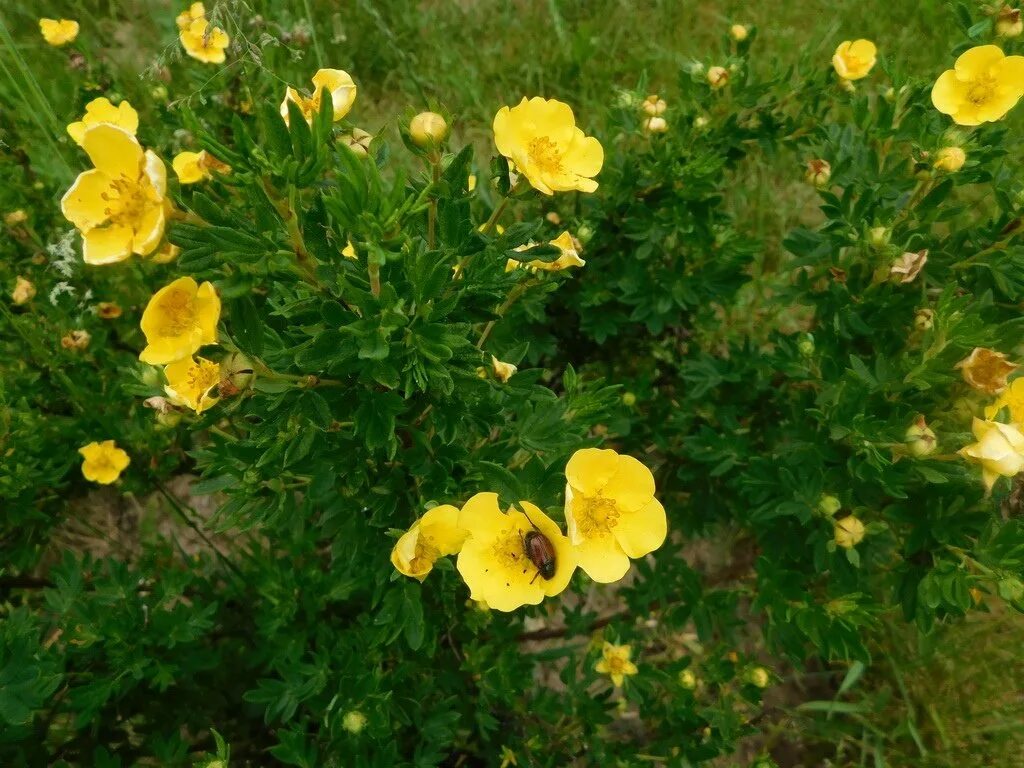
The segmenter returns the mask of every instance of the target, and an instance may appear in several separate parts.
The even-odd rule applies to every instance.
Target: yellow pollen
[[[194,299],[188,293],[180,291],[174,291],[163,297],[160,306],[162,316],[161,335],[170,336],[178,336],[196,325]]]
[[[543,172],[551,174],[560,172],[562,168],[562,162],[561,153],[558,146],[547,137],[542,136],[532,139],[528,147],[528,154],[530,158]]]
[[[608,535],[614,527],[618,524],[620,515],[618,508],[613,501],[599,497],[585,497],[581,496],[573,499],[573,514],[578,530],[584,538],[593,538]]]
[[[417,538],[414,557],[410,563],[410,569],[415,572],[418,572],[432,566],[441,555],[432,538],[423,536],[421,533]]]
[[[992,99],[997,88],[997,84],[994,78],[986,76],[986,77],[973,81],[967,92],[967,99],[972,103],[979,106],[986,103]]]
[[[608,667],[608,671],[610,675],[622,674],[626,668],[627,661],[623,657],[616,655],[611,655],[605,658]]]
[[[526,557],[523,542],[522,533],[514,527],[503,531],[494,539],[493,548],[493,556],[499,566],[508,570],[521,569],[527,565],[524,561]]]
[[[218,383],[220,379],[219,372],[219,367],[216,363],[203,362],[189,371],[189,384],[192,389],[198,391],[206,391]]]

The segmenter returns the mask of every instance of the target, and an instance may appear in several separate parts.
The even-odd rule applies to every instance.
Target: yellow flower
[[[1017,426],[975,418],[972,425],[972,430],[977,442],[962,448],[958,454],[981,465],[983,483],[989,492],[999,477],[1013,477],[1024,468],[1024,436]]]
[[[353,260],[357,260],[358,258],[356,251],[353,244],[352,244],[351,240],[347,240],[346,246],[342,249],[342,254],[344,258]]]
[[[197,152],[184,151],[176,155],[172,162],[172,166],[181,184],[193,184],[211,178],[214,170],[221,173],[230,172],[230,166],[218,160],[206,151]]]
[[[33,283],[19,275],[16,279],[15,287],[11,294],[11,299],[15,305],[22,305],[30,301],[36,294],[36,289]]]
[[[180,31],[186,29],[191,25],[193,21],[205,19],[205,8],[203,2],[193,2],[188,9],[179,14],[176,18],[176,24]]]
[[[223,63],[226,58],[225,49],[230,45],[230,38],[221,28],[211,26],[206,19],[202,17],[194,20],[186,27],[181,29],[179,36],[180,42],[189,56],[205,63]]]
[[[39,25],[42,35],[46,42],[52,46],[62,46],[74,40],[77,36],[79,32],[79,23],[73,20],[63,19],[57,20],[44,18],[39,20]]]
[[[654,497],[655,485],[653,476],[649,469],[633,457],[620,455],[613,450],[589,448],[578,450],[568,462],[565,472],[567,479],[565,510],[568,532],[579,566],[595,581],[605,583],[617,581],[629,570],[630,558],[639,558],[659,548],[667,536],[667,519],[661,503]]]
[[[433,112],[423,112],[414,116],[409,125],[409,132],[412,142],[421,149],[433,149],[443,142],[447,138],[449,131],[448,124],[440,114]]]
[[[599,673],[608,675],[616,687],[622,687],[625,677],[637,674],[639,670],[631,660],[632,648],[628,645],[615,645],[605,641],[602,648],[602,657],[595,666],[595,670]]]
[[[1004,407],[1008,409],[1010,421],[1017,425],[1024,425],[1024,377],[1015,379],[996,401],[984,409],[985,419],[994,419],[1000,410]]]
[[[137,112],[128,101],[122,100],[116,108],[106,97],[100,97],[89,102],[86,106],[86,110],[81,120],[68,125],[66,129],[71,138],[82,147],[86,129],[91,126],[102,123],[109,123],[120,127],[135,137],[138,127],[139,121]]]
[[[949,172],[957,172],[962,168],[966,160],[966,153],[962,148],[954,146],[942,147],[937,153],[932,166],[938,170]]]
[[[535,189],[549,195],[555,192],[577,190],[585,192],[594,192],[598,185],[593,179],[600,171],[604,160],[603,148],[596,138],[587,136],[576,126],[572,109],[562,102],[535,97],[530,99],[525,98],[515,107],[502,106],[492,122],[497,151],[510,160]]]
[[[865,525],[860,519],[852,515],[849,515],[834,522],[834,540],[837,546],[848,549],[852,548],[864,538],[866,531]]]
[[[956,61],[953,69],[945,71],[935,82],[931,94],[933,104],[941,113],[950,115],[956,124],[972,126],[1001,119],[1018,101],[1024,93],[1024,56],[1005,56],[1000,48],[994,45],[985,45],[972,48],[962,54]]]
[[[749,30],[747,26],[740,24],[735,24],[730,27],[730,35],[734,41],[741,42],[746,40],[749,34]]]
[[[980,347],[974,349],[968,357],[958,363],[955,367],[960,369],[965,382],[974,388],[987,394],[994,395],[1000,394],[1007,386],[1007,377],[1020,367],[1016,364],[1011,363],[1003,353]]]
[[[855,41],[843,41],[837,48],[833,57],[832,62],[837,75],[844,80],[856,80],[866,77],[875,64],[877,52],[876,46],[871,40],[859,39]]]
[[[79,449],[79,453],[83,456],[82,473],[87,480],[101,484],[110,484],[116,481],[124,469],[129,465],[130,461],[128,454],[123,450],[117,447],[114,440],[107,440],[102,442],[93,442]]]
[[[512,376],[518,371],[517,366],[501,361],[492,354],[492,365],[496,378],[503,383],[507,383]]]
[[[211,394],[221,381],[220,365],[203,358],[185,357],[166,366],[164,372],[168,383],[165,390],[172,403],[186,406],[199,414],[216,404],[219,398]]]
[[[221,307],[219,298],[210,282],[198,285],[192,277],[184,277],[176,280],[155,293],[150,300],[141,318],[141,328],[146,337],[147,345],[138,358],[143,362],[153,364],[167,364],[192,356],[203,344],[217,344],[217,326]]]
[[[122,261],[133,253],[145,256],[155,250],[163,237],[169,202],[166,198],[166,171],[163,161],[149,149],[144,151],[134,136],[122,127],[106,123],[101,123],[85,128],[82,145],[95,167],[80,174],[61,200],[62,212],[83,234],[83,256],[86,264],[101,265]]]
[[[708,82],[712,89],[720,89],[725,87],[729,83],[730,74],[728,70],[721,66],[713,66],[708,69],[706,76]]]
[[[311,123],[315,114],[319,112],[323,89],[328,90],[331,94],[334,114],[333,121],[340,121],[350,112],[357,95],[357,87],[350,75],[345,71],[333,69],[319,69],[312,79],[314,89],[313,96],[306,98],[295,89],[290,87],[286,88],[286,95],[281,105],[281,114],[287,124],[289,120],[288,101],[295,102],[299,107],[307,123]]]
[[[580,245],[567,230],[553,240],[549,241],[550,245],[557,247],[560,251],[558,258],[550,262],[539,260],[532,260],[524,263],[515,259],[507,259],[505,272],[524,266],[532,271],[561,271],[573,267],[579,267],[584,266],[586,262],[579,256]],[[513,249],[518,252],[523,252],[537,245],[531,242]],[[499,235],[502,229],[499,227]]]
[[[509,509],[507,513],[501,513],[496,493],[479,493],[469,499],[459,513],[458,526],[469,533],[458,556],[457,567],[470,590],[472,600],[484,600],[491,609],[507,612],[528,604],[539,604],[545,596],[555,596],[566,588],[576,567],[572,547],[557,525],[539,508],[528,502],[519,502],[520,509]],[[538,532],[550,544],[554,557],[554,569],[550,578],[546,578],[528,555],[526,549],[528,536],[535,545]]]
[[[391,562],[398,571],[404,575],[423,581],[432,569],[436,561],[441,557],[460,553],[468,532],[459,527],[459,509],[450,505],[442,505],[429,510],[410,527],[408,531],[399,538],[391,553]]]

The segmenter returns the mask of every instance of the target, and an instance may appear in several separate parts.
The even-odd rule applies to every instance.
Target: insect
[[[538,576],[542,576],[546,581],[554,577],[556,568],[556,560],[554,547],[550,541],[537,527],[527,515],[527,519],[535,529],[521,535],[525,554],[536,568],[537,572],[531,580],[531,585]]]

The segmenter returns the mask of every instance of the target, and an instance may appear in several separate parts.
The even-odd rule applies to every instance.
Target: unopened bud
[[[21,276],[17,276],[15,286],[11,294],[12,301],[16,305],[24,305],[33,299],[36,294],[36,288],[32,282]]]
[[[652,134],[658,134],[666,132],[668,128],[668,125],[665,119],[657,116],[645,118],[642,124],[644,132]]]
[[[545,220],[555,226],[559,226],[561,224],[562,220],[560,216],[556,211],[550,211],[545,214]]]
[[[1021,17],[1021,10],[1008,7],[1004,7],[997,18],[995,25],[996,34],[1000,37],[1007,38],[1019,37],[1024,31],[1024,21]]]
[[[882,95],[884,100],[889,103],[895,102],[896,97],[897,93],[894,87],[890,86],[884,91]]]
[[[797,343],[797,348],[800,354],[805,357],[809,357],[815,353],[815,344],[813,336],[808,333],[803,333]]]
[[[678,679],[680,686],[688,690],[695,690],[698,685],[698,680],[695,674],[691,669],[687,668],[678,672]]]
[[[911,455],[918,458],[926,456],[934,452],[937,445],[937,439],[933,430],[928,427],[924,416],[919,416],[915,422],[906,430],[904,440]]]
[[[850,515],[834,522],[834,540],[837,546],[848,549],[852,548],[864,538],[866,531],[865,525],[856,516]]]
[[[839,78],[838,83],[838,87],[842,90],[848,93],[854,93],[857,89],[855,83],[851,80],[844,78]]]
[[[700,130],[706,129],[710,122],[706,116],[700,115],[694,119],[693,124],[695,129]]]
[[[933,164],[935,169],[952,173],[960,170],[963,166],[966,160],[966,153],[962,148],[955,146],[942,147],[936,154]]]
[[[916,330],[924,332],[933,329],[935,313],[931,308],[922,308],[915,311],[914,325]]]
[[[348,732],[355,735],[363,731],[368,722],[366,716],[358,710],[351,710],[344,715],[342,721],[343,728]]]
[[[667,105],[664,99],[659,98],[658,94],[653,94],[646,97],[641,106],[644,113],[653,117],[661,116],[666,111]]]
[[[637,402],[637,398],[635,394],[631,392],[625,392],[622,396],[622,402],[625,406],[630,407],[634,406]]]
[[[82,351],[88,348],[91,339],[91,335],[87,330],[77,329],[70,332],[61,339],[61,344],[63,348],[75,351]]]
[[[719,66],[713,66],[708,69],[706,76],[707,81],[712,89],[720,89],[725,87],[729,83],[730,73],[726,68]]]
[[[231,385],[228,390],[230,394],[235,394],[239,391],[247,388],[250,384],[254,375],[252,361],[241,352],[235,351],[226,357],[220,364],[220,369],[222,380],[221,384],[222,394],[227,394],[223,392],[225,384]]]
[[[735,24],[730,27],[730,37],[737,42],[741,42],[747,39],[749,34],[749,30],[747,26],[740,24]]]
[[[356,154],[361,157],[367,157],[373,136],[369,133],[359,128],[353,128],[352,133],[341,137],[341,142]]]
[[[23,223],[28,219],[27,213],[22,209],[18,209],[4,214],[4,221],[7,226],[13,227]]]
[[[831,176],[831,166],[826,160],[820,159],[813,159],[807,162],[805,178],[807,182],[818,188],[824,188],[828,183]]]
[[[881,226],[870,228],[868,235],[869,244],[874,248],[879,250],[885,247],[889,244],[891,236],[891,232],[887,227]]]
[[[421,149],[430,150],[437,148],[448,136],[449,130],[448,124],[440,114],[433,112],[422,112],[413,117],[409,125],[409,133],[414,144]]]
[[[122,309],[118,304],[111,302],[100,302],[97,306],[96,312],[98,317],[102,319],[114,319],[119,318],[122,314]]]
[[[163,103],[167,101],[168,95],[168,90],[166,86],[162,84],[159,84],[152,87],[150,90],[151,97],[154,101]]]
[[[156,417],[156,422],[159,427],[166,430],[172,429],[178,425],[182,419],[182,413],[176,410],[170,410],[166,412],[157,412]]]
[[[749,682],[758,688],[762,689],[767,688],[771,681],[770,673],[764,668],[759,666],[750,669],[747,673],[746,677]]]
[[[826,494],[820,497],[817,507],[818,512],[825,517],[832,517],[842,508],[841,501],[835,496]]]

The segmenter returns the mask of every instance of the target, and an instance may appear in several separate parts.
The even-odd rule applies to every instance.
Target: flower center
[[[981,106],[992,99],[997,88],[997,81],[992,76],[985,76],[973,81],[967,91],[966,97],[968,101],[977,106]]]
[[[185,292],[177,291],[165,296],[161,302],[162,320],[160,331],[162,336],[180,336],[195,325],[195,315],[194,298]]]
[[[583,538],[595,538],[609,535],[614,527],[618,524],[620,514],[617,507],[613,501],[599,497],[586,497],[580,496],[573,499],[573,513],[576,525]]]
[[[526,557],[521,533],[517,528],[513,527],[503,531],[495,537],[492,549],[493,558],[498,566],[510,571],[528,569],[530,564],[526,562]]]
[[[441,556],[439,549],[435,546],[433,539],[423,536],[421,533],[417,538],[416,542],[415,553],[410,564],[410,568],[415,572],[419,572],[432,566]]]
[[[625,659],[617,655],[612,655],[605,658],[607,665],[609,674],[623,674],[626,668],[626,663]]]
[[[220,382],[219,365],[209,362],[202,362],[197,366],[189,370],[188,383],[193,391],[204,392],[210,389]]]
[[[528,147],[528,155],[532,162],[544,172],[551,174],[561,171],[562,167],[561,153],[557,145],[547,137],[541,136],[531,140]]]

